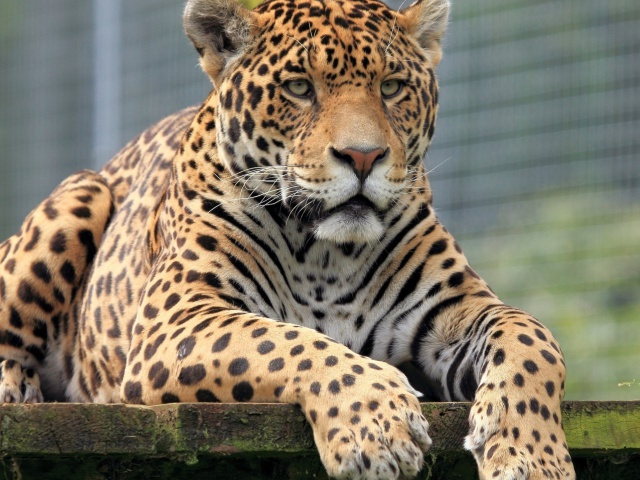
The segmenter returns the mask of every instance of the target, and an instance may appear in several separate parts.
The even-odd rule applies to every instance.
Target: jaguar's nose
[[[354,171],[360,180],[360,181],[364,181],[376,163],[378,163],[388,156],[389,149],[375,148],[366,150],[353,148],[345,148],[339,151],[332,148],[332,153],[335,158],[351,166]]]

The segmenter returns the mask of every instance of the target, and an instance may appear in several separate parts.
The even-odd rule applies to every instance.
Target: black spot
[[[220,278],[216,274],[211,272],[208,272],[204,274],[204,281],[210,286],[214,288],[220,288],[222,285]]]
[[[557,363],[557,360],[555,356],[551,353],[546,350],[541,350],[541,354],[549,363],[553,365]]]
[[[199,235],[196,241],[203,249],[210,251],[214,251],[216,250],[218,241],[214,238],[210,236],[206,235]]]
[[[69,261],[65,261],[60,269],[60,273],[63,279],[69,284],[73,284],[75,280],[75,269]]]
[[[290,350],[290,354],[291,356],[295,356],[300,354],[304,352],[304,346],[300,344],[294,347]]]
[[[325,359],[325,365],[328,366],[335,366],[338,362],[338,361],[337,357],[333,356],[330,356]]]
[[[71,213],[75,216],[79,218],[91,218],[91,212],[89,208],[85,206],[81,206],[83,207],[77,207],[71,210]]]
[[[178,352],[177,356],[180,361],[190,355],[192,351],[196,344],[196,340],[194,336],[190,336],[182,340],[181,340],[177,347],[177,352]]]
[[[523,364],[525,368],[530,374],[534,374],[538,371],[538,367],[535,362],[534,362],[530,360],[526,360]]]
[[[198,324],[192,329],[192,334],[194,334],[202,331],[206,329],[212,323],[213,319],[209,318],[202,321]]]
[[[63,231],[58,231],[52,238],[50,242],[50,250],[55,253],[62,253],[66,251],[67,245],[66,237]]]
[[[458,286],[463,283],[464,279],[464,272],[459,272],[452,274],[449,278],[447,283],[449,287],[454,288]]]
[[[516,409],[517,411],[520,415],[524,415],[526,412],[526,407],[527,409],[526,403],[525,401],[521,401],[516,405]]]
[[[126,398],[129,402],[136,403],[140,403],[142,399],[142,386],[140,382],[129,381],[125,384],[124,393]]]
[[[555,385],[553,381],[549,381],[545,383],[545,388],[549,397],[551,397],[554,395],[555,391]]]
[[[525,334],[521,334],[518,336],[518,340],[525,345],[530,346],[534,343],[533,339],[527,335]]]
[[[263,327],[261,328],[260,328],[253,330],[251,335],[252,337],[253,338],[257,338],[265,334],[268,330],[267,328]]]
[[[34,336],[42,339],[46,342],[48,337],[48,330],[47,325],[43,320],[35,319],[34,322],[33,330],[33,334]]]
[[[273,372],[278,371],[283,369],[285,365],[284,359],[282,357],[278,357],[278,358],[271,360],[268,366],[268,371]]]
[[[150,319],[154,319],[158,316],[159,309],[154,307],[150,304],[146,304],[144,308],[143,313],[144,317]]]
[[[161,402],[164,404],[173,403],[180,403],[180,398],[176,395],[168,392],[163,394],[161,398]]]
[[[200,272],[197,272],[193,270],[189,270],[189,272],[187,272],[187,279],[186,277],[187,283],[189,283],[194,282],[200,278]]]
[[[257,138],[256,142],[256,146],[261,150],[267,153],[269,153],[269,145],[267,141],[261,136]]]
[[[264,91],[262,87],[259,86],[255,87],[251,90],[250,98],[250,102],[251,108],[255,110],[262,98],[263,94]]]
[[[514,375],[514,384],[519,387],[523,387],[524,385],[524,377],[519,373],[518,373]]]
[[[343,386],[348,387],[354,385],[356,380],[354,376],[349,374],[345,374],[342,378],[342,382]]]
[[[449,258],[443,262],[441,266],[441,268],[446,270],[447,269],[451,268],[456,262],[457,261],[453,258]]]
[[[206,389],[199,389],[196,393],[196,398],[198,402],[219,402],[219,400],[210,390]]]
[[[447,241],[444,239],[437,241],[433,243],[428,253],[429,256],[434,255],[440,254],[446,250],[447,246]]]
[[[550,416],[550,413],[546,405],[543,405],[540,410],[540,414],[543,418],[544,420],[548,420]]]
[[[232,395],[234,399],[239,402],[245,402],[249,401],[253,398],[254,392],[253,388],[249,382],[244,381],[235,385],[232,390]]]
[[[297,369],[299,371],[303,371],[310,370],[312,367],[312,362],[310,359],[306,359],[299,362]]]
[[[228,345],[231,337],[231,333],[226,333],[214,342],[212,349],[212,352],[215,353],[220,352],[227,348]]]
[[[361,455],[363,463],[365,467],[365,469],[369,470],[371,467],[371,461],[369,457],[363,452],[362,451]]]
[[[152,386],[153,389],[160,389],[164,387],[169,377],[169,369],[165,368],[163,363],[159,361],[154,364],[150,369],[148,375],[149,380],[153,381]]]
[[[497,350],[493,358],[493,362],[495,366],[499,366],[500,365],[504,362],[505,358],[505,353],[503,349],[498,349],[500,350]]]
[[[246,372],[249,368],[249,363],[247,359],[243,357],[234,359],[230,363],[228,369],[229,374],[233,376],[238,376]]]
[[[180,301],[181,297],[176,293],[172,293],[167,298],[165,302],[164,309],[167,310],[171,309],[173,307]]]
[[[267,340],[260,343],[257,349],[259,353],[263,355],[268,353],[275,349],[275,344],[271,341]]]
[[[186,385],[193,385],[199,382],[204,379],[206,375],[206,371],[204,365],[200,364],[197,364],[192,366],[182,368],[178,376],[178,380],[181,384]]]
[[[538,338],[543,341],[547,341],[547,337],[545,335],[541,330],[537,329],[535,329],[535,333]]]
[[[233,117],[230,122],[228,133],[230,139],[232,143],[237,143],[240,138],[241,132],[241,128],[239,120],[235,117]]]
[[[337,380],[333,380],[329,383],[328,388],[329,392],[336,395],[340,393],[341,389],[340,384]]]
[[[18,296],[23,302],[27,304],[34,303],[41,309],[46,313],[51,313],[53,310],[53,306],[37,293],[29,283],[23,280],[22,280],[18,287]]]
[[[242,124],[242,128],[245,133],[249,139],[252,139],[255,126],[255,123],[250,113],[246,110],[244,112],[244,120]]]
[[[32,273],[42,280],[46,283],[50,282],[52,278],[51,273],[47,265],[43,262],[36,262],[32,264],[31,269]]]
[[[295,339],[299,336],[299,332],[294,330],[295,331],[289,331],[285,333],[285,337],[287,340],[291,340]]]
[[[10,324],[14,327],[18,329],[22,328],[23,327],[23,323],[20,315],[19,312],[12,307],[10,310]]]
[[[328,436],[327,437],[328,441],[332,441],[335,436],[339,431],[341,429],[337,428],[333,428],[328,432]]]
[[[37,244],[39,240],[40,236],[40,230],[36,225],[33,229],[31,240],[25,245],[24,250],[25,251],[31,251]]]
[[[182,254],[182,258],[186,259],[187,260],[198,260],[199,258],[197,254],[191,250],[189,249],[185,249]]]
[[[493,455],[497,449],[498,448],[498,444],[493,444],[489,449],[486,454],[486,459],[491,459]]]
[[[321,384],[318,382],[313,382],[310,387],[310,392],[316,395],[319,395],[321,390]]]
[[[26,347],[26,351],[32,355],[37,361],[38,363],[42,363],[43,362],[45,358],[45,354],[43,350],[34,345],[30,345]],[[18,337],[16,336],[18,340],[22,343],[22,340]],[[13,345],[9,342],[10,345],[18,347],[17,345]],[[7,334],[9,333],[8,331]]]
[[[315,348],[319,350],[323,350],[327,348],[328,344],[326,342],[322,341],[315,341],[313,344]]]
[[[531,399],[530,402],[529,407],[532,412],[532,413],[537,414],[539,410],[539,403],[537,399]]]
[[[89,229],[85,229],[78,231],[78,238],[81,243],[85,247],[86,255],[85,262],[87,265],[91,263],[97,251],[97,248],[94,241],[93,234]]]

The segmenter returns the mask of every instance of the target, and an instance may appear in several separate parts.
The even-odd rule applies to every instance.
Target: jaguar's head
[[[201,64],[215,86],[217,153],[249,194],[262,203],[277,202],[312,228],[317,238],[337,242],[377,240],[385,230],[385,213],[402,199],[424,173],[422,160],[433,134],[437,105],[437,85],[434,70],[441,58],[440,42],[446,28],[449,0],[421,0],[397,13],[378,0],[269,0],[250,12],[232,0],[189,0],[184,17],[186,32],[200,55]]]

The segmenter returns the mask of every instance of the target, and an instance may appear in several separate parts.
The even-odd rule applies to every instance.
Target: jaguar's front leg
[[[164,402],[194,401],[253,402],[286,402],[300,405],[312,427],[321,458],[330,475],[337,478],[361,479],[411,477],[422,467],[423,453],[432,444],[427,432],[428,424],[422,414],[414,391],[400,372],[392,366],[357,355],[344,346],[313,330],[263,318],[221,305],[220,301],[201,293],[168,293],[157,303],[143,301],[136,326],[122,387],[122,398],[127,402],[154,404]],[[199,280],[204,283],[215,279],[202,276]],[[150,285],[164,283],[157,280],[150,280]]]
[[[97,173],[85,170],[68,177],[42,202],[29,214],[18,232],[0,244],[0,403],[41,403],[44,398],[60,400],[64,399],[66,383],[71,374],[63,365],[65,338],[73,338],[76,328],[73,306],[82,295],[84,281],[92,263],[113,208],[112,195],[104,179]],[[42,372],[44,364],[50,377],[42,377],[42,389],[38,371]]]
[[[469,337],[458,344],[457,356],[452,357],[459,368],[448,375],[453,395],[462,396],[477,381],[477,387],[470,415],[470,428],[464,446],[474,454],[482,479],[574,479],[575,475],[562,426],[560,405],[564,395],[565,367],[562,354],[550,331],[532,317],[522,312],[503,305],[497,305],[486,311],[471,328],[467,329]]]

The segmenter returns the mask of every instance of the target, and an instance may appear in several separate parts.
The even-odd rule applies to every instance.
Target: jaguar
[[[471,267],[454,238],[437,219],[423,159],[433,136],[438,104],[437,68],[449,14],[449,0],[421,0],[397,12],[378,0],[268,0],[250,11],[233,0],[189,0],[184,11],[184,27],[214,88],[202,105],[170,115],[131,141],[99,172],[85,170],[70,176],[26,218],[18,232],[0,245],[0,401],[20,403],[55,401],[149,404],[177,402],[282,402],[298,405],[310,423],[321,459],[329,475],[341,479],[391,479],[417,476],[431,442],[416,390],[397,366],[419,372],[425,399],[472,401],[465,446],[474,455],[481,479],[576,478],[562,427],[560,404],[564,394],[565,368],[562,353],[551,332],[530,314],[504,304]]]

